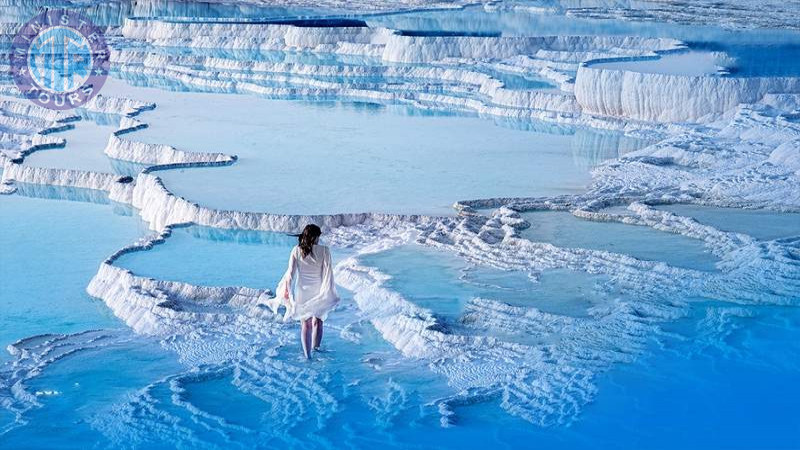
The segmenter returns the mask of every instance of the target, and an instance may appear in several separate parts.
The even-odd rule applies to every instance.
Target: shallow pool
[[[746,234],[758,239],[770,240],[800,235],[800,214],[794,213],[783,213],[761,210],[747,210],[731,208],[724,208],[690,205],[664,205],[656,208],[679,215],[690,217],[705,225],[709,225],[721,230]]]
[[[663,55],[656,59],[646,59],[634,61],[625,61],[594,63],[590,67],[601,69],[622,70],[645,73],[690,76],[713,76],[725,69],[726,60],[711,52],[697,51]]]
[[[0,343],[3,347],[21,338],[44,333],[66,333],[101,327],[124,327],[104,305],[86,294],[85,289],[102,261],[118,249],[133,242],[148,231],[146,225],[133,216],[116,214],[112,205],[78,201],[66,201],[11,195],[0,195],[0,248],[0,264],[3,280],[0,295],[3,311],[0,315]],[[91,199],[76,190],[54,188],[64,197],[84,200]]]
[[[588,309],[608,299],[608,294],[598,287],[607,279],[600,276],[562,269],[545,271],[536,278],[531,278],[527,273],[516,271],[504,271],[484,266],[469,264],[459,256],[438,250],[412,245],[360,257],[364,264],[376,267],[391,278],[386,285],[391,289],[400,292],[414,303],[433,312],[451,325],[457,325],[469,301],[475,298],[485,298],[516,306],[536,308],[546,312],[578,317],[586,315]]]
[[[792,379],[800,368],[796,363],[800,350],[794,339],[800,329],[800,314],[793,308],[740,306],[688,298],[686,316],[663,327],[666,334],[653,338],[658,343],[649,347],[635,363],[598,375],[598,396],[586,409],[580,421],[568,427],[522,429],[512,422],[493,433],[467,441],[476,446],[504,443],[513,447],[516,439],[551,448],[601,447],[696,448],[749,448],[767,445],[790,447],[799,442],[793,432],[799,422],[791,410],[798,391]],[[524,287],[530,280],[505,272],[469,267],[457,257],[439,251],[409,246],[361,258],[365,264],[374,265],[392,277],[386,284],[416,304],[435,311],[450,333],[485,334],[469,326],[469,314],[458,319],[465,303],[473,296],[497,299],[518,306],[536,307],[555,314],[581,318],[589,307],[617,301],[625,297],[623,292],[608,291],[604,279],[563,270],[544,272],[536,288]],[[486,418],[492,409],[489,403],[459,408],[471,430],[458,429],[451,437],[459,442],[484,425],[479,418],[475,423],[473,417]],[[496,329],[490,333],[493,337],[526,344],[549,343],[558,347],[557,337],[508,335],[507,330]],[[724,430],[723,436],[709,434],[708,429]],[[770,411],[756,418],[752,417],[752,411]],[[775,396],[776,389],[787,394]],[[603,321],[601,313],[593,319]]]
[[[557,211],[539,211],[521,214],[532,225],[521,232],[521,236],[534,242],[547,242],[562,247],[587,248],[625,254],[644,260],[662,261],[675,266],[708,271],[714,270],[717,260],[705,247],[702,241],[671,233],[659,231],[648,227],[609,222],[595,222],[576,217],[569,212]]]
[[[119,117],[104,115],[83,116],[81,120],[72,123],[73,129],[51,135],[66,140],[66,146],[62,148],[51,149],[34,152],[25,158],[25,165],[36,167],[43,167],[65,169],[77,169],[89,171],[110,173],[114,171],[114,167],[110,159],[103,153],[109,138],[119,125]]]
[[[297,323],[285,323],[249,303],[191,308],[205,297],[182,298],[167,287],[123,286],[107,304],[85,293],[104,258],[150,232],[132,207],[111,202],[105,192],[17,183],[17,194],[0,197],[0,348],[19,341],[0,357],[0,448],[96,447],[101,448],[442,448],[800,448],[796,402],[800,395],[800,314],[794,306],[759,305],[763,301],[797,305],[798,215],[679,205],[658,208],[760,239],[728,257],[722,267],[701,241],[640,226],[582,220],[564,211],[524,212],[530,226],[521,237],[562,247],[606,250],[696,271],[628,264],[620,277],[569,270],[505,271],[472,263],[456,254],[407,242],[379,253],[357,256],[358,263],[391,277],[381,286],[408,301],[397,308],[411,312],[393,325],[421,324],[408,339],[420,339],[407,355],[385,326],[397,311],[372,307],[397,298],[367,288],[368,298],[341,288],[342,303],[327,321],[322,351],[310,362],[300,358]],[[379,211],[452,215],[452,202],[478,198],[583,193],[595,165],[644,146],[647,142],[599,130],[365,102],[271,100],[242,95],[185,92],[189,86],[144,77],[108,80],[103,93],[156,102],[157,108],[136,117],[150,126],[123,138],[171,145],[183,150],[222,152],[240,156],[231,166],[155,172],[174,193],[212,208],[295,214]],[[635,35],[683,38],[695,52],[638,67],[643,70],[710,73],[719,50],[729,52],[731,76],[800,75],[800,33],[774,30],[728,31],[723,28],[574,18],[535,8],[494,7],[379,15],[346,13],[341,17],[399,29],[405,34],[542,35]],[[184,225],[151,250],[126,253],[114,263],[140,276],[210,286],[275,287],[297,238],[285,234]],[[329,10],[222,3],[124,0],[84,7],[99,24],[118,25],[128,16],[259,19],[328,14]],[[63,134],[68,147],[34,153],[24,164],[135,175],[145,166],[107,158],[101,151],[117,123],[113,117],[88,116]],[[165,53],[317,64],[370,64],[369,58],[276,52],[160,48]],[[149,305],[169,331],[153,336],[136,333],[123,321],[128,295]],[[536,77],[498,72],[481,67],[513,89],[552,89],[552,84]],[[25,2],[0,6],[8,20],[26,21],[42,4]],[[388,233],[369,223],[352,228],[367,237]],[[354,249],[333,248],[335,263],[354,255]],[[631,285],[631,281],[656,279],[665,285]],[[526,410],[561,419],[545,423]],[[486,250],[485,242],[475,239],[463,245]],[[678,271],[688,278],[670,284],[669,275]],[[437,224],[450,231],[455,217]]]
[[[116,264],[131,270],[138,275],[173,281],[179,281],[208,286],[243,286],[273,290],[285,272],[291,250],[297,243],[297,238],[285,234],[242,230],[223,230],[197,226],[175,228],[167,240],[148,251],[128,253],[117,259]]]
[[[599,388],[604,392],[596,403],[587,408],[587,421],[578,424],[566,433],[574,439],[581,435],[585,442],[607,446],[667,448],[792,448],[800,445],[800,439],[794,431],[800,424],[793,405],[800,392],[794,380],[799,369],[796,362],[800,353],[796,338],[800,330],[800,316],[795,308],[746,308],[710,303],[692,305],[688,317],[666,329],[677,334],[666,342],[665,349],[656,350],[636,364],[624,367],[601,377]]]
[[[150,124],[147,129],[125,136],[129,139],[170,144],[180,149],[235,154],[240,158],[233,165],[219,168],[199,168],[158,172],[168,189],[188,199],[212,208],[299,214],[323,214],[368,211],[406,213],[451,214],[454,200],[504,196],[547,195],[582,191],[590,179],[589,169],[605,160],[645,144],[641,141],[601,131],[581,130],[544,125],[535,130],[502,127],[481,118],[424,113],[399,107],[370,104],[332,103],[258,99],[253,97],[159,91],[151,88],[128,88],[118,84],[116,88],[138,98],[158,101],[158,109],[140,116]],[[216,106],[212,109],[203,107],[210,102]]]
[[[0,432],[4,431],[0,448],[59,448],[72,447],[72,443],[92,442],[101,446],[113,446],[115,441],[98,430],[97,421],[114,413],[114,405],[145,386],[180,369],[173,354],[161,348],[157,341],[137,336],[131,330],[117,329],[106,329],[65,335],[46,335],[48,344],[43,344],[44,338],[25,346],[33,361],[25,359],[16,365],[16,373],[10,374],[0,366],[4,379],[16,381],[34,395],[39,406],[28,405],[9,396],[0,388],[0,400],[11,401],[12,407],[25,408],[23,423],[15,422],[13,415],[5,416],[0,412]],[[118,323],[112,324],[99,322],[91,324],[85,319],[74,323],[71,328],[109,326],[120,327]]]

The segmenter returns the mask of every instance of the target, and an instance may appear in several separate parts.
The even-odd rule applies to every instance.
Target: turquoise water
[[[532,430],[518,436],[513,428],[497,432],[502,437],[512,436],[549,448],[597,447],[602,448],[793,448],[800,442],[794,432],[799,422],[793,411],[794,400],[800,393],[794,381],[799,368],[797,364],[800,349],[795,338],[800,322],[800,314],[792,308],[768,307],[744,307],[712,302],[691,303],[685,317],[664,327],[669,335],[659,339],[659,344],[649,349],[637,362],[601,375],[598,380],[600,395],[587,409],[582,419],[568,428],[556,430]],[[550,303],[568,308],[592,291],[591,300],[598,301],[599,276],[586,285],[586,276],[573,272],[555,271],[548,282],[547,272],[541,277],[541,289],[527,289],[528,299],[520,299],[517,289],[526,282],[524,278],[484,269],[483,275],[472,279],[483,281],[480,286],[455,282],[465,265],[456,257],[432,250],[415,250],[409,247],[366,257],[363,262],[377,266],[392,277],[387,283],[419,305],[446,314],[461,309],[461,300],[474,296],[489,296],[517,305],[541,306],[543,297]],[[562,277],[571,277],[570,289],[558,284]],[[569,311],[554,309],[549,311],[565,315]]]
[[[457,428],[439,429],[435,412],[421,405],[425,396],[448,391],[442,380],[404,362],[364,323],[354,328],[364,334],[357,343],[344,338],[340,331],[358,316],[351,306],[346,306],[331,318],[327,340],[329,350],[311,368],[327,373],[326,390],[341,393],[336,412],[325,420],[325,428],[300,424],[286,433],[295,437],[311,426],[316,437],[311,447],[335,448],[343,442],[359,447],[372,445],[374,439],[389,439],[383,444],[391,448],[430,444],[437,448],[473,448],[485,445],[514,446],[521,439],[552,448],[572,448],[590,445],[625,448],[646,443],[650,448],[674,448],[677,444],[693,448],[699,441],[732,448],[749,448],[759,442],[791,447],[795,420],[791,414],[792,403],[770,395],[757,380],[768,380],[791,393],[796,390],[787,374],[798,370],[791,357],[800,355],[796,344],[774,348],[796,332],[800,317],[789,308],[741,308],[723,304],[692,303],[686,318],[665,327],[671,333],[635,363],[599,376],[600,395],[587,408],[580,421],[568,428],[536,428],[503,413],[493,401],[460,408]],[[361,258],[362,263],[375,266],[392,277],[386,285],[440,316],[452,332],[478,332],[459,322],[464,303],[474,296],[493,298],[518,306],[532,306],[560,315],[584,317],[587,309],[625,294],[603,294],[606,279],[563,270],[545,272],[537,283],[522,274],[469,265],[456,256],[441,251],[409,246]],[[242,284],[258,286],[262,271],[280,270],[290,240],[279,234],[223,231],[198,227],[178,228],[167,242],[147,252],[127,254],[118,262],[125,267],[161,278],[193,281],[202,275],[212,284],[226,285],[241,271]],[[184,395],[193,406],[250,430],[263,426],[265,418],[272,417],[276,404],[244,394],[232,384],[233,375],[224,372],[187,381]],[[244,432],[228,431],[236,445],[272,442],[277,445],[293,439],[268,426],[257,439]],[[778,421],[755,422],[736,405],[785,413]],[[187,414],[168,400],[173,391],[161,384],[152,393],[172,415]],[[277,360],[296,365],[297,349],[289,346],[280,350]],[[207,447],[218,440],[213,433],[200,433],[191,446]],[[740,430],[745,424],[770,433],[762,439]],[[504,336],[512,342],[536,343],[538,336]],[[709,426],[730,432],[723,439],[707,433]],[[728,403],[719,401],[719,397],[733,389],[739,394]],[[158,446],[168,444],[151,435],[145,442]],[[730,323],[714,318],[731,309]],[[685,430],[684,435],[667,432],[674,429]]]
[[[601,302],[606,294],[597,288],[606,280],[600,276],[562,269],[545,271],[539,278],[533,279],[525,273],[516,271],[505,271],[483,266],[469,265],[462,259],[441,251],[417,246],[409,246],[361,257],[365,265],[377,267],[391,277],[387,286],[408,296],[413,303],[430,310],[451,324],[456,324],[464,312],[466,304],[474,297],[495,299],[514,306],[533,307],[550,313],[574,316],[585,316],[587,309]]]
[[[5,345],[29,336],[45,333],[67,333],[95,328],[122,327],[105,306],[84,293],[86,286],[96,272],[100,262],[116,250],[134,241],[146,231],[146,227],[134,216],[116,214],[111,205],[0,195],[0,249],[0,264],[2,268],[3,280],[0,296],[3,312],[0,316],[0,344]]]
[[[110,202],[104,192],[18,184],[17,194],[0,197],[0,348],[26,339],[0,357],[0,448],[487,448],[799,448],[800,312],[794,307],[712,302],[693,292],[665,292],[656,300],[612,277],[562,269],[531,274],[476,265],[453,253],[410,244],[358,258],[360,263],[390,276],[383,286],[434,315],[439,337],[461,336],[463,347],[436,361],[402,355],[379,330],[382,317],[369,315],[355,304],[353,293],[341,288],[342,304],[327,322],[323,350],[310,363],[300,358],[296,324],[242,311],[233,322],[207,320],[201,313],[186,320],[175,307],[175,335],[149,337],[135,333],[100,300],[89,297],[85,290],[104,258],[150,232],[132,208]],[[170,189],[192,200],[215,207],[293,213],[379,210],[446,214],[455,200],[502,195],[540,195],[582,192],[595,165],[640,147],[644,142],[607,132],[418,110],[370,103],[296,102],[138,88],[110,79],[106,93],[157,101],[158,108],[141,116],[152,127],[129,137],[194,150],[220,151],[240,155],[238,163],[229,167],[158,172]],[[738,58],[733,76],[798,74],[797,33],[766,30],[735,33],[717,28],[586,20],[528,12],[468,10],[372,16],[365,20],[418,33],[430,30],[526,35],[537,34],[629,34],[686,38],[695,49],[725,49]],[[141,276],[203,285],[274,288],[295,238],[283,234],[184,226],[152,249],[123,255],[115,263]],[[701,271],[700,278],[720,275],[715,258],[700,241],[639,226],[586,221],[561,211],[524,213],[531,226],[521,237],[558,246],[603,250]],[[512,390],[484,393],[480,385],[459,401],[463,382],[477,381],[497,363],[482,351],[519,361],[507,346],[537,355],[514,369],[542,371],[530,379],[532,388],[549,386],[548,364],[561,368],[566,379],[576,366],[591,372],[589,392],[569,384],[585,402],[552,404],[545,387],[534,398],[570,416],[570,424],[540,426],[504,410],[505,398],[520,394]],[[662,207],[724,230],[748,234],[776,246],[785,261],[800,261],[798,215],[689,206]],[[115,124],[113,118],[86,118],[65,134],[68,147],[33,154],[25,164],[135,174],[143,167],[106,158],[101,146]],[[280,17],[321,11],[223,3],[107,2],[86,10],[99,24],[119,24],[125,16]],[[489,314],[474,298],[482,298],[524,313],[509,320]],[[538,80],[494,73],[512,88],[549,88]],[[452,427],[441,427],[440,400],[454,396]],[[294,177],[298,164],[329,190],[315,190]],[[311,62],[309,55],[257,54],[264,59]],[[675,316],[651,323],[653,301]],[[603,364],[604,353],[624,352],[626,364]],[[6,5],[10,15],[29,12],[37,6]],[[335,262],[354,255],[352,249],[333,248]],[[313,58],[314,63],[341,64],[348,58]],[[474,363],[452,380],[447,369]],[[613,314],[619,305],[629,305],[624,321]],[[591,337],[577,345],[567,338],[583,333]],[[786,304],[796,305],[800,294],[788,292]],[[518,371],[509,369],[499,378],[514,379]],[[254,55],[232,52],[227,57],[246,59]],[[772,301],[772,292],[748,292]]]
[[[800,423],[793,409],[800,390],[794,381],[799,370],[800,345],[796,339],[800,324],[800,314],[793,308],[769,307],[745,307],[713,302],[692,302],[685,317],[664,327],[667,332],[634,363],[598,376],[599,395],[587,408],[580,421],[567,428],[521,430],[513,426],[497,429],[494,433],[499,442],[511,443],[520,438],[531,445],[552,448],[793,448],[800,444],[795,431]],[[527,299],[520,298],[518,289],[526,283],[524,277],[483,268],[482,275],[474,278],[485,283],[479,286],[454,281],[466,265],[457,258],[439,251],[414,249],[409,247],[364,257],[364,262],[378,267],[392,277],[387,284],[421,306],[440,312],[460,310],[463,299],[473,296],[488,296],[515,304],[541,307],[544,302],[555,314],[569,314],[580,303],[600,301],[601,279],[566,270],[542,275],[540,288],[526,288]],[[479,448],[484,442],[477,438],[468,448]],[[569,287],[558,283],[571,276]],[[625,295],[618,292],[606,301]]]
[[[138,275],[207,286],[243,286],[261,289],[274,289],[286,269],[290,252],[297,243],[297,238],[288,234],[247,230],[228,230],[193,225],[186,227],[175,227],[167,241],[147,251],[127,253],[116,260],[115,264],[130,270]],[[331,255],[335,263],[351,255],[353,250],[334,248]]]
[[[25,419],[30,425],[10,429],[0,440],[0,448],[80,448],[90,445],[106,448],[119,444],[98,431],[96,423],[99,418],[106,417],[111,413],[115,404],[140,388],[179,369],[173,354],[163,350],[156,341],[138,336],[127,330],[102,332],[111,336],[106,342],[92,343],[88,341],[96,337],[69,336],[60,343],[73,353],[54,364],[45,364],[37,375],[25,384],[29,391],[35,393],[41,407],[25,412]],[[13,417],[0,415],[0,429],[13,422]],[[25,321],[18,321],[15,326],[26,325]],[[111,325],[97,323],[93,327]]]
[[[689,205],[668,205],[657,208],[679,215],[690,217],[705,225],[709,225],[724,231],[744,233],[758,239],[769,240],[791,237],[800,235],[800,214],[794,213],[781,213],[759,210],[745,210],[730,208],[723,208]]]
[[[86,116],[79,121],[73,122],[74,128],[69,130],[51,135],[66,140],[66,146],[61,148],[38,151],[26,157],[25,164],[36,167],[44,167],[68,169],[77,169],[97,172],[114,173],[114,168],[111,161],[103,152],[111,135],[119,127],[119,117],[100,115],[90,117]]]
[[[572,432],[582,434],[596,445],[612,447],[693,448],[793,448],[800,446],[800,440],[796,432],[800,423],[794,406],[800,394],[796,381],[800,351],[796,340],[800,316],[794,308],[738,308],[716,304],[699,304],[693,306],[688,317],[668,328],[681,330],[680,338],[668,341],[666,351],[656,350],[636,364],[609,373],[600,380],[599,387],[607,401],[600,400],[586,410],[594,419],[578,424]],[[730,323],[717,329],[709,318],[732,311]]]
[[[130,138],[142,141],[169,144],[181,149],[229,153],[240,157],[235,164],[221,168],[199,168],[158,172],[167,187],[177,194],[202,205],[216,208],[291,214],[322,214],[371,211],[396,213],[453,214],[451,206],[455,200],[496,196],[546,195],[581,192],[590,180],[590,169],[601,162],[645,145],[645,141],[607,132],[542,124],[532,129],[503,127],[481,118],[428,113],[397,107],[369,104],[269,100],[251,97],[200,93],[166,92],[150,88],[135,88],[109,80],[110,92],[122,92],[160,104],[157,109],[142,116],[150,125]],[[291,168],[303,165],[304,176],[299,178]],[[311,182],[327,185],[325,190],[309,189]],[[214,110],[203,107],[210,102],[215,104]]]
[[[166,243],[158,245],[146,252],[128,253],[117,260],[117,264],[131,270],[138,275],[211,286],[244,286],[263,289],[274,289],[285,271],[290,251],[297,242],[296,238],[284,234],[238,230],[221,230],[196,226],[176,228]]]
[[[0,197],[4,234],[2,297],[18,313],[3,316],[3,344],[41,333],[65,333],[100,328],[109,336],[98,343],[81,334],[65,338],[62,346],[77,352],[45,364],[41,372],[24,383],[41,404],[23,413],[27,424],[4,433],[1,448],[38,448],[67,445],[63,442],[93,442],[99,447],[173,448],[268,447],[338,448],[342,447],[439,448],[521,447],[520,442],[548,448],[602,447],[607,448],[749,448],[758,447],[791,448],[797,446],[796,385],[800,315],[790,307],[759,307],[692,301],[683,318],[663,326],[668,335],[658,336],[634,362],[596,375],[597,394],[571,426],[541,428],[506,413],[495,398],[457,407],[456,427],[441,429],[434,400],[455,393],[446,380],[415,360],[401,357],[359,313],[347,291],[341,290],[344,302],[328,323],[324,352],[310,364],[299,361],[296,339],[279,345],[272,339],[221,334],[223,339],[244,340],[241,351],[255,353],[238,364],[254,368],[266,378],[244,378],[224,363],[196,368],[180,362],[168,345],[130,333],[101,302],[86,297],[85,286],[103,258],[147,232],[129,209],[110,203],[100,192],[19,185],[21,195]],[[465,306],[472,297],[492,298],[518,307],[533,307],[562,317],[587,318],[591,308],[628,298],[633,293],[619,292],[603,277],[562,270],[543,272],[537,282],[526,274],[470,265],[456,255],[409,245],[360,259],[391,276],[387,286],[436,314],[452,333],[497,337],[513,343],[537,345],[543,336],[474,328],[464,317]],[[177,228],[164,244],[119,258],[119,264],[141,275],[206,284],[272,287],[282,271],[293,238],[274,233],[216,230],[196,226]],[[570,242],[554,230],[567,230],[586,247],[613,245],[614,251],[638,250],[646,228],[623,225],[609,234],[604,226],[558,213],[549,232],[539,231],[538,239],[559,244]],[[681,257],[655,252],[650,257],[692,267],[708,267],[707,255],[693,241],[656,231],[646,237]],[[312,386],[336,400],[305,408],[287,407]],[[302,389],[285,397],[267,388],[289,372]],[[761,221],[735,221],[743,232],[759,233]],[[296,324],[285,324],[275,329],[294,337]],[[4,427],[15,420],[6,410],[0,416]],[[63,295],[62,303],[52,303],[54,289]],[[791,215],[781,228],[792,229]],[[337,260],[349,253],[334,249]],[[773,224],[788,216],[774,214]],[[27,274],[18,264],[26,260]],[[601,228],[579,228],[585,223]]]
[[[644,260],[662,261],[675,266],[699,270],[713,271],[717,260],[705,247],[702,241],[675,234],[658,231],[648,227],[607,222],[598,222],[581,219],[568,212],[555,211],[542,211],[521,214],[532,225],[521,232],[521,236],[534,242],[549,242],[561,247],[587,248],[625,254]]]

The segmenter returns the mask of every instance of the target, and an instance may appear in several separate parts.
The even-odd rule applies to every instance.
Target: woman
[[[316,225],[311,224],[306,226],[298,237],[298,245],[293,248],[289,259],[287,271],[281,280],[276,291],[286,308],[284,320],[293,319],[301,321],[301,339],[303,351],[307,359],[311,357],[311,350],[319,350],[323,333],[323,323],[329,313],[339,302],[334,282],[329,247],[318,245],[321,229]],[[276,302],[271,305],[275,311],[280,303]]]

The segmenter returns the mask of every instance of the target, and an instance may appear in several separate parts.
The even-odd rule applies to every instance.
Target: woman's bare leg
[[[314,350],[319,350],[321,343],[323,335],[323,321],[318,318],[313,318],[313,346]]]
[[[302,348],[304,353],[306,357],[310,359],[311,355],[312,331],[312,318],[301,320],[301,338]]]

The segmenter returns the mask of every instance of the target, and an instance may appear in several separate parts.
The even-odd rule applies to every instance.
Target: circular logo
[[[43,107],[60,110],[76,108],[84,104],[96,95],[104,83],[108,73],[109,63],[109,51],[103,34],[90,20],[78,12],[66,10],[52,10],[40,13],[24,25],[14,37],[9,55],[11,71],[15,82],[20,91],[26,98]]]

